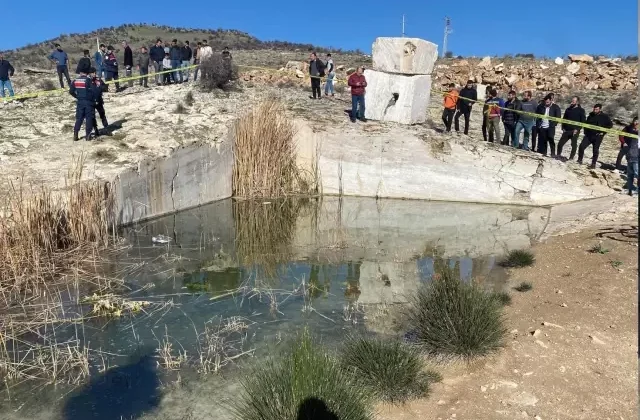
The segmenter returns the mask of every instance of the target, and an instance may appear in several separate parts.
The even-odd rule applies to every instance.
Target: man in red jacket
[[[358,67],[356,71],[348,78],[348,84],[351,88],[352,102],[351,121],[355,123],[358,118],[361,122],[366,122],[365,113],[365,99],[364,97],[367,84],[364,74],[364,67]]]

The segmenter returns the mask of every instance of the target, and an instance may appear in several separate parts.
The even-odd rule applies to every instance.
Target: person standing
[[[181,49],[182,59],[181,63],[181,67],[184,69],[181,74],[181,77],[184,82],[188,82],[189,78],[189,74],[190,72],[189,67],[191,64],[191,60],[193,55],[192,50],[190,46],[189,41],[184,41],[184,45]]]
[[[177,39],[173,39],[171,45],[169,55],[171,62],[171,70],[172,68],[171,76],[174,83],[182,83],[182,74],[179,70],[182,62],[182,53],[178,43]]]
[[[558,105],[554,103],[551,95],[547,95],[545,98],[543,103],[537,107],[536,113],[545,116],[542,118],[538,117],[536,123],[538,134],[538,153],[539,153],[547,157],[550,150],[550,157],[555,157],[555,143],[554,139],[557,122],[545,117],[561,118],[561,111]]]
[[[352,103],[351,118],[351,122],[355,123],[357,119],[363,122],[366,122],[365,113],[365,95],[367,84],[364,74],[364,68],[360,65],[355,72],[351,74],[348,80],[348,84],[351,89]]]
[[[124,50],[124,57],[125,77],[129,79],[132,75],[133,63],[133,54],[132,50],[129,46],[126,41],[122,41],[122,45]],[[133,80],[127,80],[128,87],[133,87]]]
[[[599,149],[603,138],[605,134],[604,132],[588,128],[585,128],[584,132],[584,136],[578,150],[578,158],[577,163],[582,164],[583,162],[584,152],[587,147],[593,144],[593,154],[590,168],[595,170],[599,153]],[[613,124],[609,116],[602,111],[602,104],[595,104],[592,111],[587,118],[586,124],[592,125],[608,129],[612,128]]]
[[[637,137],[624,136],[627,154],[626,153],[627,160],[627,189],[629,190],[628,194],[632,195],[634,191],[634,180],[636,180],[635,192],[637,193],[640,185],[638,182],[639,170],[638,166],[639,156],[639,141]],[[634,117],[632,123],[623,130],[628,133],[638,135],[638,117]]]
[[[565,144],[571,139],[571,150],[569,160],[573,160],[574,157],[577,150],[577,141],[580,133],[581,127],[564,121],[561,126],[563,131],[558,143],[557,152],[557,157],[562,160],[562,150]],[[570,106],[565,110],[563,118],[565,120],[581,123],[586,122],[586,114],[580,103],[580,97],[574,96],[571,101]]]
[[[61,88],[64,88],[63,78],[63,74],[67,82],[67,85],[71,86],[71,82],[68,69],[68,56],[66,52],[62,48],[59,44],[55,43],[55,48],[49,56],[49,60],[50,60],[56,64],[56,70],[58,75]]]
[[[78,142],[80,129],[84,120],[85,124],[86,135],[85,140],[90,141],[93,128],[93,121],[95,118],[95,104],[96,98],[95,91],[95,87],[91,79],[83,71],[70,85],[69,93],[77,100],[76,111],[76,118],[73,135],[73,140]]]
[[[106,51],[106,47],[104,44],[100,44],[98,49],[95,53],[94,55],[94,59],[96,66],[96,71],[97,77],[101,78],[102,79],[104,75],[103,66],[104,56]]]
[[[446,132],[450,132],[453,121],[453,118],[456,110],[459,94],[455,87],[455,84],[451,83],[448,86],[449,90],[444,96],[444,107],[442,115],[442,119],[444,123]]]
[[[168,71],[172,69],[172,61],[170,58],[170,50],[169,48],[165,48],[165,57],[163,61],[163,76],[162,83],[163,85],[167,85],[171,84],[172,78],[172,72]]]
[[[137,67],[141,76],[142,76],[139,82],[140,86],[148,88],[148,75],[150,63],[150,56],[145,46],[142,46],[140,52],[138,56]]]
[[[100,117],[102,125],[105,130],[108,128],[108,122],[106,116],[104,105],[103,93],[107,85],[105,85],[101,78],[96,73],[96,69],[92,67],[89,71],[89,76],[91,79],[94,87],[95,101],[95,111],[97,111]],[[94,112],[92,121],[93,127],[95,131],[95,135],[97,138],[100,134]]]
[[[616,170],[622,170],[622,158],[628,154],[628,146],[627,141],[628,137],[623,135],[619,135],[619,140],[621,144],[621,147],[616,160]],[[626,133],[638,135],[638,118],[637,116],[632,119],[631,124],[627,125],[622,131]]]
[[[325,96],[332,95],[330,96],[335,96],[334,84],[335,72],[335,66],[330,53],[326,54],[327,59],[326,68],[327,79],[326,77],[324,92],[325,90]]]
[[[84,73],[87,74],[92,66],[91,67],[90,51],[88,50],[84,50],[83,52],[83,56],[78,62],[76,70],[76,74]]]
[[[483,103],[482,116],[482,130],[483,138],[485,142],[492,138],[493,134],[494,133],[487,133],[487,119],[486,117],[489,105],[485,101],[490,97],[490,93],[492,89],[493,88],[489,85],[488,85],[485,90],[485,96],[484,94],[485,102]]]
[[[105,56],[104,65],[106,77],[106,82],[110,82],[111,80],[115,80],[116,92],[120,92],[120,86],[118,80],[118,64],[117,59],[115,55],[113,46],[109,45],[107,48],[107,55]]]
[[[520,114],[515,126],[513,141],[512,143],[513,147],[520,148],[527,151],[529,150],[529,141],[535,121],[535,117],[530,114],[535,114],[538,105],[532,100],[532,91],[525,91],[521,105],[521,110],[524,112]],[[522,148],[519,141],[520,134],[524,129]]]
[[[518,146],[515,136],[515,127],[521,115],[518,111],[522,111],[522,104],[518,98],[515,91],[513,90],[508,92],[507,100],[504,106],[505,108],[502,114],[502,120],[505,131],[502,144],[507,146],[511,145],[517,148]]]
[[[150,48],[150,58],[153,63],[155,74],[155,82],[157,86],[162,80],[161,76],[158,73],[162,72],[163,66],[163,61],[165,56],[165,52],[162,44],[162,40],[157,39],[155,45]]]
[[[312,96],[309,98],[316,99],[321,99],[321,79],[324,75],[324,65],[321,60],[317,58],[317,54],[313,51],[310,55],[309,68],[309,73],[311,80]]]
[[[15,70],[9,61],[5,60],[2,52],[0,52],[0,97],[5,98],[5,88],[8,92],[9,97],[13,97],[14,93],[10,77],[13,77]]]
[[[193,52],[193,64],[196,66],[194,70],[194,82],[196,82],[198,77],[200,60],[200,51],[202,46],[202,42],[198,41],[195,49]]]
[[[502,114],[502,108],[504,108],[504,100],[498,96],[496,89],[492,89],[489,93],[489,97],[486,101],[487,107],[487,113],[485,117],[487,121],[486,128],[489,138],[489,142],[500,141],[501,136],[500,131],[500,122]]]
[[[470,117],[473,105],[477,100],[477,90],[473,86],[473,81],[468,79],[466,86],[460,91],[457,103],[457,111],[454,118],[455,124],[455,131],[459,133],[459,120],[461,115],[464,116],[464,134],[468,136]]]

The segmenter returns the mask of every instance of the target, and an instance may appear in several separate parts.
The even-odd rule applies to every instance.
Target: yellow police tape
[[[491,104],[493,106],[520,114],[538,118],[543,118],[560,123],[568,123],[572,125],[597,131],[632,138],[639,138],[638,134],[633,134],[614,129],[609,129],[593,125],[545,115],[510,109]],[[121,83],[158,75],[193,69],[199,66],[199,63],[189,66],[176,69],[165,70],[144,75],[139,75],[127,77],[116,80],[109,80],[104,83],[109,84]],[[67,91],[66,87],[53,90],[41,91],[8,97],[0,99],[6,101],[30,98],[45,95]],[[256,66],[238,65],[238,68],[258,70],[275,73],[282,73],[282,71],[271,68]],[[432,87],[432,92],[442,96],[447,95],[449,92],[439,90]],[[305,79],[317,78],[325,81],[328,77],[305,75]],[[466,99],[471,102],[485,106],[486,102],[478,100]],[[333,77],[334,82],[348,83],[348,79],[342,79]]]

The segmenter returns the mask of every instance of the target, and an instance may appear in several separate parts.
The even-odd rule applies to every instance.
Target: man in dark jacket
[[[571,150],[569,160],[572,160],[575,156],[577,148],[577,141],[580,133],[581,127],[567,122],[562,122],[562,128],[563,132],[558,144],[557,157],[562,160],[562,149],[569,139],[571,140]],[[580,103],[580,97],[574,96],[569,107],[565,111],[563,119],[580,123],[584,123],[586,120],[586,114]]]
[[[311,79],[312,96],[309,98],[316,99],[322,99],[321,90],[321,79],[325,74],[325,68],[324,64],[321,60],[317,58],[317,54],[313,51],[310,55],[309,68],[309,72]]]
[[[88,74],[91,67],[90,51],[88,50],[84,50],[83,52],[83,56],[78,62],[76,70],[76,74],[85,73],[83,74]]]
[[[515,90],[511,90],[508,94],[506,103],[504,104],[505,109],[502,114],[502,120],[505,131],[502,144],[507,146],[511,144],[517,148],[518,144],[515,137],[515,127],[521,115],[517,112],[522,110],[522,102],[517,98]]]
[[[355,123],[358,118],[361,122],[366,122],[365,113],[365,93],[367,84],[366,79],[363,73],[365,68],[359,66],[356,71],[357,72],[352,73],[348,79],[348,84],[351,90],[352,101],[351,122]]]
[[[165,55],[162,40],[157,39],[156,44],[150,48],[150,52],[149,53],[150,59],[153,63],[155,74],[156,72],[155,79],[155,83],[158,84],[161,82],[161,77],[157,73],[161,72],[163,67],[162,63]]]
[[[588,146],[593,145],[593,151],[592,162],[590,166],[591,169],[595,169],[599,153],[599,148],[603,139],[605,132],[589,128],[585,128],[584,132],[584,136],[578,150],[578,163],[582,165],[583,161],[584,151]],[[602,107],[600,103],[593,106],[593,112],[590,113],[586,120],[586,124],[592,125],[608,129],[612,128],[613,124],[609,116],[602,112]]]
[[[632,195],[634,191],[634,179],[637,181],[639,174],[638,164],[639,158],[639,141],[637,137],[624,136],[627,154],[627,188],[629,191],[629,195]],[[623,130],[626,133],[638,135],[638,117],[634,117],[632,123]],[[635,191],[638,192],[638,181],[636,183]]]
[[[142,77],[141,77],[139,82],[140,86],[148,87],[148,78],[147,76],[149,71],[150,61],[150,56],[145,46],[142,46],[138,58],[137,65],[139,72]]]
[[[179,47],[177,39],[173,39],[171,45],[169,55],[171,62],[171,67],[173,71],[171,75],[173,83],[182,83],[182,74],[179,70],[182,62],[182,52],[180,47]]]
[[[133,54],[132,50],[126,41],[122,41],[122,45],[124,50],[124,62],[123,62],[125,69],[125,77],[129,79],[132,75],[133,63]],[[127,83],[129,87],[133,87],[133,80],[128,80]]]
[[[188,68],[191,64],[191,60],[193,55],[192,50],[190,46],[189,41],[185,41],[185,45],[181,48],[182,56],[181,67],[184,68],[181,75],[183,82],[188,82],[190,73],[190,71]]]
[[[105,112],[104,105],[103,92],[106,90],[107,86],[97,74],[96,76],[96,69],[92,67],[89,71],[89,76],[92,81],[94,89],[95,101],[95,111],[97,111],[99,115],[104,129],[108,129],[108,123]],[[93,117],[92,124],[95,131],[95,135],[97,138],[100,134],[94,112]]]
[[[9,97],[13,97],[14,93],[10,77],[14,76],[15,70],[9,61],[5,60],[1,51],[0,54],[0,97],[5,98],[5,89],[8,91]]]
[[[619,141],[621,145],[616,161],[616,169],[622,171],[622,158],[628,155],[627,139],[631,138],[620,134]],[[622,131],[626,133],[638,135],[638,118],[637,116],[633,118],[632,123],[626,126]]]
[[[120,86],[118,80],[118,64],[117,59],[115,55],[113,46],[109,45],[107,48],[107,54],[104,59],[103,63],[106,76],[106,82],[113,80],[115,80],[116,92],[120,92]]]
[[[68,85],[71,85],[71,82],[68,69],[68,57],[67,53],[62,50],[60,44],[55,44],[55,48],[53,52],[49,55],[49,59],[56,64],[56,70],[58,75],[61,88],[64,88],[63,78],[63,74],[66,80]]]
[[[477,90],[474,88],[472,80],[468,80],[466,85],[459,93],[459,98],[457,102],[457,111],[454,118],[455,127],[455,131],[459,133],[459,120],[461,115],[464,116],[464,134],[468,135],[470,116],[473,104],[477,101]]]
[[[539,138],[537,152],[547,157],[548,149],[548,145],[550,148],[550,154],[553,158],[555,155],[555,143],[554,139],[557,122],[543,117],[538,117],[536,123],[537,130]],[[547,95],[544,100],[543,104],[539,105],[536,110],[536,114],[557,118],[561,118],[561,110],[558,105],[554,103],[551,95]]]
[[[519,114],[519,117],[515,127],[512,145],[517,148],[521,148],[527,151],[529,150],[529,142],[533,127],[534,127],[536,118],[530,114],[535,114],[537,106],[536,102],[532,98],[532,91],[525,91],[521,103],[521,108],[523,113]],[[523,129],[524,131],[522,144],[520,144],[519,137]]]
[[[79,141],[79,131],[84,120],[85,124],[86,136],[85,140],[90,141],[93,127],[93,121],[95,117],[95,111],[96,91],[95,86],[90,78],[85,73],[81,73],[73,82],[70,86],[69,92],[73,97],[77,99],[76,114],[73,137],[74,141]]]
[[[484,142],[489,141],[489,139],[493,139],[493,133],[487,133],[487,119],[486,117],[489,105],[484,101],[482,112],[482,131]],[[490,96],[490,92],[492,89],[491,85],[488,85],[485,90],[484,100],[486,101]],[[493,142],[493,140],[490,141]]]

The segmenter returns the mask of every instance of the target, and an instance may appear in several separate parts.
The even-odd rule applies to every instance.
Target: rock
[[[561,76],[560,79],[560,84],[565,87],[570,87],[572,84],[568,77],[564,76]]]
[[[594,62],[594,58],[592,56],[585,54],[569,54],[568,57],[572,62],[577,62],[592,63]]]
[[[564,64],[564,60],[560,57],[558,57],[554,60],[555,64],[559,65],[563,65]]]
[[[566,68],[568,72],[572,74],[576,74],[580,69],[580,64],[576,62],[574,62],[570,64]]]
[[[355,68],[349,68],[346,70],[346,74],[349,75],[353,74],[356,70]]]
[[[533,331],[532,330],[531,335],[534,337],[536,337],[540,335],[541,333],[542,332],[538,329],[537,329]]]
[[[593,335],[589,335],[589,337],[594,344],[603,345],[607,344],[606,343],[597,337]]]
[[[457,61],[455,62],[450,66],[455,67],[464,67],[469,65],[469,63],[468,61],[463,59],[464,60]]]
[[[477,98],[479,101],[483,101],[485,100],[485,96],[486,88],[487,86],[481,83],[477,83],[476,86],[477,94]]]
[[[549,68],[550,67],[546,65],[541,63],[540,66],[541,69],[545,70]]]
[[[504,63],[501,63],[497,65],[492,69],[496,72],[502,72],[504,69]]]
[[[584,87],[588,90],[593,90],[598,89],[598,84],[594,82],[590,82]]]
[[[336,70],[341,71],[342,71],[346,68],[345,67],[344,65],[338,65],[337,67],[336,65]]]
[[[602,89],[610,89],[613,87],[612,80],[610,79],[603,79],[599,84],[599,88]]]
[[[426,121],[431,89],[431,76],[423,75],[409,76],[386,73],[379,71],[366,69],[365,74],[368,86],[365,95],[365,117],[372,120],[397,122],[404,124],[414,124]],[[394,94],[398,94],[398,100],[394,100]]]
[[[300,70],[296,70],[295,73],[296,73],[296,77],[300,78],[304,78],[305,76],[305,74]]]
[[[435,44],[422,39],[416,38],[388,37],[380,37],[375,40],[372,47],[373,69],[377,71],[382,71],[391,73],[431,75],[438,56],[438,46]]]
[[[487,56],[483,58],[477,66],[479,68],[485,69],[487,70],[491,68],[491,58],[488,56]]]
[[[514,75],[509,75],[511,76],[508,76],[504,79],[509,83],[507,84],[512,85],[518,80],[518,76]]]
[[[288,61],[286,65],[285,64],[285,69],[292,71],[301,71],[305,70],[308,66],[309,65],[305,62],[295,61]]]

